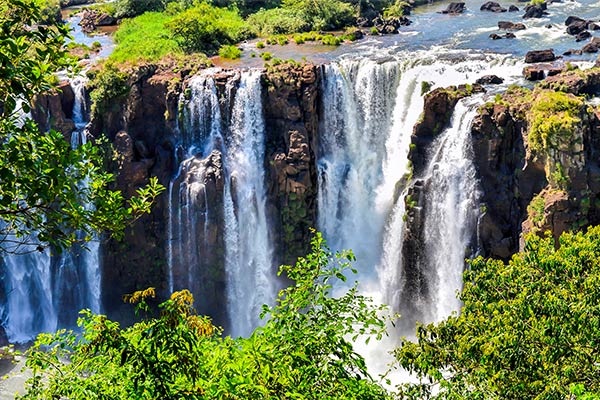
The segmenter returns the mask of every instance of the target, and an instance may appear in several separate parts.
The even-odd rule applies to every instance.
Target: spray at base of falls
[[[199,276],[189,271],[211,270],[223,280],[226,294],[228,330],[232,336],[248,336],[260,323],[259,316],[262,305],[274,302],[278,288],[273,257],[272,240],[266,212],[266,194],[263,165],[265,144],[264,132],[265,128],[262,104],[261,72],[257,70],[242,71],[236,83],[233,78],[227,83],[229,87],[224,99],[220,99],[215,83],[211,76],[216,70],[209,70],[191,80],[189,100],[184,99],[182,133],[182,141],[187,157],[181,164],[180,170],[170,187],[169,224],[169,286],[172,291],[187,287],[195,288],[197,297],[202,296],[201,289],[194,282]],[[198,261],[208,252],[215,252],[206,243],[216,237],[210,233],[215,229],[223,229],[217,234],[224,239],[220,245],[223,252],[198,269]],[[231,116],[223,118],[222,108],[231,111]],[[207,180],[208,175],[214,177],[219,176],[219,182],[212,178]],[[193,170],[187,167],[193,164],[198,167]],[[182,262],[186,259],[191,260],[187,265]],[[187,282],[180,278],[188,276]],[[214,195],[207,194],[212,190]]]
[[[8,255],[0,259],[0,264],[3,274],[4,296],[7,300],[0,308],[0,317],[10,342],[20,343],[32,340],[38,333],[54,331],[59,327],[75,327],[78,310],[89,308],[95,312],[100,312],[100,291],[99,242],[94,240],[84,244],[77,244],[60,254],[52,255],[49,249],[40,252],[33,249],[21,255]],[[73,109],[73,120],[77,129],[72,133],[72,146],[76,147],[86,142],[87,109],[85,95],[85,78],[77,77],[71,83],[75,98]]]

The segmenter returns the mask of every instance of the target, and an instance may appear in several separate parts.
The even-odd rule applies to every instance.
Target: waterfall
[[[273,257],[272,240],[267,219],[264,176],[265,126],[262,105],[261,72],[256,70],[245,71],[227,81],[224,93],[219,91],[213,77],[216,70],[209,70],[190,80],[188,90],[183,97],[181,140],[186,156],[170,186],[168,258],[169,262],[169,289],[176,290],[186,287],[191,288],[197,299],[209,290],[217,290],[220,280],[224,281],[226,297],[228,332],[234,336],[247,336],[258,326],[261,305],[274,302],[277,290]],[[200,306],[214,314],[216,308],[225,306],[217,302]],[[198,280],[207,275],[214,282],[198,284]],[[224,241],[217,244],[220,237]]]
[[[432,147],[433,152],[426,170],[423,207],[424,214],[423,235],[426,252],[424,256],[432,283],[431,297],[428,301],[429,321],[440,321],[461,306],[456,294],[462,287],[462,266],[465,259],[474,255],[474,249],[469,248],[474,242],[480,195],[473,159],[470,128],[480,102],[478,97],[459,101],[455,109],[450,126],[437,138]]]
[[[407,313],[402,304],[413,303],[413,307],[424,310],[418,319],[424,322],[437,321],[460,307],[455,293],[461,286],[466,247],[475,231],[474,222],[477,216],[477,188],[468,139],[470,124],[475,112],[471,104],[459,103],[449,128],[434,143],[437,152],[428,166],[426,179],[429,189],[425,195],[425,247],[429,249],[426,264],[432,297],[426,299],[408,298],[404,288],[407,282],[402,255],[406,191],[411,175],[408,160],[412,130],[423,109],[423,81],[433,88],[472,82],[480,76],[493,73],[506,78],[506,84],[513,82],[520,73],[518,64],[508,56],[441,57],[433,51],[398,55],[396,59],[378,62],[372,59],[344,60],[324,66],[321,107],[322,113],[317,154],[319,191],[318,198],[318,227],[334,250],[352,248],[357,258],[358,279],[361,291],[382,303],[389,304],[394,312]],[[385,361],[390,359],[385,350],[396,345],[397,337],[414,335],[414,323],[402,326],[387,342],[361,350],[375,371],[385,371]]]
[[[33,248],[16,249],[26,254],[13,254],[5,256],[0,260],[2,275],[4,304],[0,308],[0,319],[10,341],[19,343],[31,340],[40,332],[53,331],[60,327],[74,327],[78,311],[83,308],[89,308],[96,312],[100,312],[100,289],[99,244],[97,240],[82,244],[77,244],[59,254],[52,254],[48,248],[40,252]],[[73,118],[76,128],[71,137],[72,147],[86,143],[87,110],[85,96],[85,78],[78,77],[71,82],[75,97],[73,109]],[[88,238],[78,235],[83,243]],[[85,181],[79,185],[86,185]]]

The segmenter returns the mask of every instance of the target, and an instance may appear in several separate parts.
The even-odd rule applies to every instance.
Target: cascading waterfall
[[[480,196],[473,159],[470,128],[480,102],[478,97],[461,101],[456,106],[450,127],[439,137],[433,145],[434,154],[428,166],[425,181],[424,228],[425,248],[429,250],[425,254],[434,282],[429,310],[431,314],[427,320],[439,321],[448,316],[451,312],[459,309],[460,303],[455,293],[462,287],[462,267],[465,259],[474,255],[477,250],[469,247],[473,246],[477,220],[479,213],[479,200]]]
[[[221,105],[217,88],[212,77],[214,70],[209,70],[191,80],[183,112],[182,143],[186,150],[186,159],[181,163],[180,170],[170,186],[169,225],[169,269],[170,289],[174,291],[188,286],[199,298],[204,288],[193,282],[209,270],[224,272],[229,333],[234,336],[247,336],[260,322],[258,318],[262,304],[273,302],[277,288],[273,259],[272,241],[266,215],[266,196],[263,165],[265,144],[264,132],[265,128],[262,105],[261,71],[243,71],[235,88],[230,87]],[[208,241],[222,235],[224,253],[221,257],[213,257],[209,263],[202,259],[215,251]],[[210,178],[210,174],[222,176],[222,189]],[[206,234],[216,225],[224,230],[221,235]],[[223,117],[222,109],[231,110],[231,118]]]
[[[318,202],[318,226],[333,249],[352,248],[356,254],[361,290],[379,302],[391,305],[394,312],[404,313],[400,305],[406,301],[420,303],[428,312],[423,312],[421,320],[425,322],[441,319],[460,306],[455,293],[460,287],[466,246],[475,230],[474,221],[478,213],[475,174],[466,137],[475,111],[461,102],[456,111],[451,127],[436,142],[439,154],[428,170],[431,191],[427,193],[427,204],[432,213],[425,220],[425,235],[429,237],[426,247],[432,249],[427,259],[434,296],[428,299],[401,299],[407,294],[402,291],[406,279],[403,268],[402,252],[405,206],[404,198],[410,172],[408,161],[411,132],[423,109],[422,81],[434,87],[444,87],[473,81],[479,76],[492,73],[508,78],[507,83],[520,73],[518,65],[507,56],[470,57],[446,60],[430,52],[426,54],[414,54],[391,61],[378,62],[373,60],[345,60],[325,66],[322,87],[322,120],[319,137],[318,158],[319,193]],[[385,371],[385,350],[398,343],[387,343],[362,350],[376,371]],[[414,325],[408,330],[403,330],[393,337],[414,335]]]
[[[60,254],[52,255],[48,249],[40,252],[34,247],[22,247],[15,251],[20,254],[6,255],[0,262],[2,266],[5,302],[0,310],[1,324],[5,329],[9,340],[13,342],[25,342],[31,340],[40,332],[56,330],[58,326],[74,326],[78,311],[83,308],[89,308],[96,312],[100,312],[100,292],[99,245],[96,240],[82,245],[76,245]],[[76,77],[71,83],[75,96],[73,119],[76,129],[72,134],[72,146],[75,147],[86,142],[86,135],[84,131],[87,121],[85,94],[85,79]]]

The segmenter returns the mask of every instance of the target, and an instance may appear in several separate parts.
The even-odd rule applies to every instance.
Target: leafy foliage
[[[125,329],[101,316],[84,311],[80,320],[83,334],[79,337],[71,332],[61,331],[53,335],[41,335],[28,353],[27,365],[34,373],[28,384],[28,392],[22,399],[66,397],[73,399],[178,399],[385,399],[388,395],[367,373],[364,361],[353,349],[347,336],[362,334],[380,337],[384,331],[384,320],[378,315],[382,310],[357,293],[355,284],[340,297],[332,297],[334,281],[345,281],[353,256],[350,252],[333,255],[326,247],[321,235],[317,233],[312,242],[312,253],[299,260],[295,267],[285,266],[280,270],[292,280],[292,285],[279,293],[276,307],[264,306],[263,315],[268,317],[265,326],[256,330],[250,338],[220,337],[220,330],[214,327],[206,317],[197,316],[192,307],[192,297],[188,291],[176,292],[161,307],[160,317],[147,319]],[[142,301],[140,309],[144,309],[144,298],[154,296],[151,289],[126,298],[128,302]]]
[[[115,33],[114,38],[117,45],[114,51],[110,56],[110,60],[118,63],[129,62],[138,62],[141,60],[153,62],[158,60],[167,55],[182,53],[182,51],[178,44],[171,36],[170,32],[164,25],[173,18],[166,14],[158,12],[148,12],[136,18],[126,20],[120,25],[119,30]]]
[[[570,94],[556,91],[539,91],[532,101],[531,112],[529,115],[531,126],[528,138],[528,142],[532,149],[536,151],[547,151],[554,148],[561,148],[563,142],[570,143],[568,139],[572,136],[573,132],[581,122],[579,115],[583,104],[582,100]]]
[[[206,3],[197,3],[194,7],[190,8],[175,16],[165,25],[183,50],[187,52],[205,52],[211,54],[215,54],[222,45],[234,44],[251,36],[249,27],[236,10],[214,7]]]
[[[34,95],[51,89],[56,81],[54,72],[71,66],[63,48],[67,28],[60,26],[44,26],[35,23],[42,19],[42,11],[37,3],[17,0],[0,0],[0,253],[24,253],[41,250],[50,244],[59,250],[68,247],[80,237],[91,237],[94,232],[112,231],[115,236],[120,236],[127,223],[145,213],[149,212],[152,201],[164,189],[153,179],[149,186],[138,191],[138,196],[130,199],[127,207],[121,192],[107,189],[114,177],[101,169],[102,159],[98,149],[89,144],[73,150],[61,134],[52,131],[42,135],[33,121],[26,116],[30,108],[30,100]],[[80,185],[85,180],[88,184]]]
[[[585,233],[565,233],[560,237],[560,249],[555,249],[553,239],[528,236],[525,251],[514,256],[507,266],[498,260],[475,259],[465,274],[465,285],[461,298],[464,303],[461,314],[452,316],[437,325],[419,326],[417,330],[418,342],[405,341],[396,353],[399,364],[422,379],[420,384],[403,386],[404,394],[410,398],[509,399],[566,399],[573,393],[589,396],[600,393],[600,334],[600,227],[593,227]]]

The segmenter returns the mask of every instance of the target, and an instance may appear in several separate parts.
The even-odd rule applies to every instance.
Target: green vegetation
[[[53,130],[42,135],[34,122],[27,118],[19,120],[22,114],[17,105],[25,112],[30,111],[30,102],[34,95],[53,89],[56,83],[55,72],[73,66],[66,56],[64,43],[68,28],[60,25],[44,27],[36,24],[43,16],[39,4],[17,0],[1,0],[0,5],[0,120],[0,248],[0,253],[27,253],[51,246],[58,250],[67,248],[78,240],[76,232],[84,232],[87,237],[107,231],[118,237],[132,220],[150,211],[151,202],[164,189],[153,179],[148,187],[138,190],[138,196],[126,201],[120,192],[108,190],[115,177],[102,170],[102,157],[99,148],[89,143],[73,150],[62,134]],[[82,188],[82,181],[89,182]]]
[[[226,46],[222,46],[219,50],[219,56],[226,59],[237,59],[241,57],[242,51],[237,46],[231,45],[224,45]]]
[[[267,61],[271,60],[272,58],[272,54],[268,52],[263,52],[265,53],[261,53],[260,57],[264,60]]]
[[[187,52],[204,52],[208,54],[214,54],[222,45],[233,44],[252,36],[248,24],[244,21],[236,10],[214,7],[206,3],[196,3],[195,7],[190,8],[175,16],[169,21],[165,25],[182,49]]]
[[[537,226],[543,222],[545,214],[545,202],[544,193],[542,192],[535,196],[531,201],[527,208],[528,218]]]
[[[170,32],[164,25],[173,18],[163,13],[155,12],[150,12],[133,19],[125,20],[121,25],[114,37],[117,45],[114,51],[110,56],[110,60],[120,63],[126,62],[149,61],[157,61],[166,55],[181,54],[182,50],[176,41],[171,37]]]
[[[410,9],[410,5],[408,2],[400,0],[396,0],[392,5],[384,10],[384,17],[388,18],[395,17],[399,17],[404,16],[405,13],[407,9]]]
[[[280,292],[275,307],[264,306],[262,314],[266,318],[265,327],[257,328],[250,338],[222,337],[220,329],[214,327],[208,318],[196,315],[192,306],[193,298],[188,291],[176,292],[162,306],[159,318],[148,318],[128,328],[123,328],[103,316],[84,311],[79,322],[83,332],[81,336],[63,330],[53,335],[42,334],[28,353],[27,364],[34,374],[28,381],[28,393],[21,399],[59,398],[86,399],[328,399],[385,399],[387,394],[368,374],[363,358],[354,351],[349,339],[361,336],[380,338],[385,329],[385,320],[379,316],[383,309],[357,293],[356,284],[338,297],[332,297],[332,286],[337,281],[345,281],[354,258],[351,252],[332,254],[327,248],[320,234],[316,233],[312,241],[312,253],[298,260],[296,266],[284,266],[280,269],[293,283]],[[129,303],[139,302],[138,310],[147,310],[145,298],[155,295],[152,289],[125,297]]]
[[[531,125],[528,137],[528,142],[532,150],[546,152],[550,149],[555,149],[564,147],[565,143],[569,143],[569,139],[582,121],[579,116],[583,103],[581,99],[570,94],[547,90],[535,92],[532,100],[531,109],[527,116]]]
[[[396,353],[399,363],[422,379],[421,383],[403,386],[404,394],[409,398],[504,399],[566,399],[577,393],[600,394],[600,376],[598,372],[600,338],[598,334],[600,325],[600,284],[600,227],[593,227],[586,233],[564,233],[560,239],[560,248],[556,249],[552,237],[541,238],[535,235],[528,236],[524,252],[517,255],[506,265],[500,261],[479,258],[471,262],[464,279],[465,284],[461,297],[464,304],[460,315],[454,315],[437,325],[419,326],[417,330],[418,341],[414,343],[405,340]],[[426,397],[435,386],[440,391],[434,395]]]

